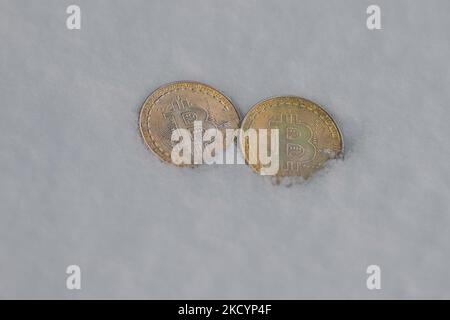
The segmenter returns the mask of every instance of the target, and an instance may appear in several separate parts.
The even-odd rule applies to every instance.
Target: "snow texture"
[[[450,173],[448,161],[450,157],[450,66],[450,1],[281,0],[97,1],[0,0],[0,298],[13,298],[450,298]],[[290,186],[275,186],[243,165],[207,166],[185,170],[163,164],[146,148],[138,130],[138,113],[147,95],[160,85],[177,80],[194,80],[208,83],[232,98],[242,116],[258,101],[276,95],[299,95],[321,104],[333,115],[345,135],[346,153],[344,161],[335,161],[305,184]],[[82,291],[68,291],[65,286],[67,265],[76,264],[82,268]],[[66,29],[66,7],[75,2],[82,8],[82,23],[80,31]],[[369,31],[366,26],[366,8],[375,1],[381,8],[382,30]],[[373,263],[382,269],[382,290],[366,289],[366,268]]]

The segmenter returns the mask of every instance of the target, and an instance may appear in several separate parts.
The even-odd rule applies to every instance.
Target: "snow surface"
[[[233,0],[145,1],[48,1],[0,0],[0,298],[450,298],[450,169],[450,132],[449,1],[361,1],[286,1]],[[345,161],[336,161],[305,184],[289,187],[275,186],[243,165],[213,166],[182,170],[162,163],[146,149],[138,129],[138,116],[143,100],[159,85],[178,80],[200,80],[221,90],[234,101],[242,116],[258,101],[271,96],[288,94],[302,96],[323,105],[335,118],[343,132],[346,145]],[[76,264],[82,268],[82,291],[69,291],[65,287],[67,265]],[[382,31],[369,31],[366,27],[366,7],[374,2],[382,9]],[[66,30],[66,6],[76,2],[82,9],[82,30]],[[382,267],[382,290],[369,291],[366,287],[366,267],[372,263]]]

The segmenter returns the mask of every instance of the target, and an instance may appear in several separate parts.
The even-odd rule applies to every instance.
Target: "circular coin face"
[[[161,160],[172,163],[171,158],[171,154],[174,144],[171,139],[173,131],[181,128],[189,130],[192,133],[194,129],[194,122],[201,121],[203,130],[210,129],[219,129],[225,137],[225,129],[237,129],[239,126],[239,115],[235,108],[229,99],[217,90],[207,85],[196,82],[176,82],[165,85],[153,92],[146,100],[142,107],[140,115],[140,130],[146,144]]]
[[[242,122],[243,133],[252,128],[259,133],[259,129],[267,129],[266,137],[259,134],[258,139],[267,138],[267,145],[271,146],[271,129],[278,129],[278,137],[279,147],[278,151],[279,167],[275,177],[300,177],[307,179],[316,171],[322,167],[327,160],[338,157],[343,151],[343,138],[338,126],[327,112],[315,103],[306,99],[298,97],[275,97],[263,101],[255,105],[246,116]],[[249,162],[250,138],[242,133],[240,141],[245,160],[255,172],[261,173],[261,168],[265,166],[261,162],[259,157],[254,163]]]

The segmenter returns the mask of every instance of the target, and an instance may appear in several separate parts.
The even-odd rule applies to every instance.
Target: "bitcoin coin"
[[[339,157],[343,152],[343,138],[341,132],[333,119],[325,110],[315,103],[303,98],[292,96],[286,96],[267,99],[253,106],[242,122],[241,129],[245,132],[250,129],[267,129],[270,143],[270,129],[278,129],[279,151],[278,149],[279,168],[275,176],[279,178],[288,177],[300,177],[307,180],[314,172],[323,167],[327,160]],[[260,160],[249,164],[249,138],[241,135],[240,142],[242,152],[247,163],[255,172],[260,173],[263,166]],[[265,138],[260,135],[258,139]]]
[[[187,129],[192,133],[194,129],[194,122],[201,121],[203,130],[211,129],[218,129],[225,136],[225,129],[235,129],[239,128],[240,117],[237,111],[231,101],[223,94],[210,86],[202,83],[189,81],[176,82],[165,85],[156,90],[147,98],[142,107],[139,120],[141,133],[146,144],[161,160],[171,163],[171,154],[174,144],[171,139],[173,131],[180,128]]]

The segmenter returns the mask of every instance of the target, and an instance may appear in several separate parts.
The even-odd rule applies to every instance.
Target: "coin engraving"
[[[171,162],[171,152],[173,145],[171,138],[173,131],[180,128],[187,129],[193,136],[194,122],[198,121],[202,122],[202,131],[212,128],[218,129],[224,134],[226,129],[235,129],[239,127],[239,115],[235,108],[229,99],[217,90],[205,84],[187,81],[171,83],[160,88],[155,91],[147,98],[142,107],[140,115],[140,130],[146,144],[160,159],[167,162]]]
[[[316,171],[322,167],[327,160],[338,157],[343,151],[343,142],[342,135],[337,125],[328,113],[314,102],[298,97],[277,97],[262,101],[254,106],[249,112],[242,122],[243,131],[250,129],[279,129],[279,160],[280,166],[276,177],[299,176],[307,179]],[[241,139],[241,147],[245,158],[248,163],[248,141]],[[261,163],[249,164],[252,169],[258,173],[261,169]]]

